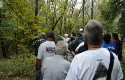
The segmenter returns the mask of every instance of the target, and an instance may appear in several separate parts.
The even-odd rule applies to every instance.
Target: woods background
[[[15,72],[10,70],[9,75],[11,76],[16,74],[16,72],[22,73],[27,75],[31,76],[30,72],[29,74],[27,73],[29,69],[28,68],[33,67],[30,69],[33,69],[34,65],[30,65],[29,67],[25,68],[25,67],[24,64],[30,64],[34,64],[34,61],[35,57],[33,57],[34,52],[33,47],[33,42],[37,39],[39,38],[39,34],[42,32],[46,32],[50,30],[54,31],[55,35],[56,41],[60,40],[60,36],[59,38],[58,35],[63,35],[66,33],[70,35],[71,32],[78,32],[79,28],[84,28],[85,23],[89,20],[92,19],[96,19],[102,22],[104,26],[104,33],[111,33],[109,34],[116,32],[120,34],[123,50],[124,50],[125,30],[125,0],[0,0],[0,56],[1,60],[3,58],[18,59],[24,63],[20,64],[18,64],[12,61],[12,63],[10,60],[11,65],[9,69],[14,69],[11,67],[23,66],[24,68],[20,69],[15,69]],[[31,63],[28,62],[31,61]],[[2,73],[0,73],[0,74],[4,74]]]

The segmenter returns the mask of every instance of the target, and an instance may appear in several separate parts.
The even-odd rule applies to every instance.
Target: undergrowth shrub
[[[33,77],[34,76],[35,66],[36,57],[34,55],[30,54],[21,54],[19,55],[11,56],[11,59],[10,60],[6,60],[6,62],[4,61],[5,62],[0,62],[0,64],[3,64],[1,65],[0,66],[1,70],[0,71],[0,78],[3,77],[8,77],[6,76],[12,77],[12,76],[16,77],[14,76],[19,77]]]

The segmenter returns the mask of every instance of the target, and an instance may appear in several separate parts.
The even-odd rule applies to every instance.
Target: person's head
[[[44,32],[40,34],[40,38],[45,38],[45,33]]]
[[[83,33],[83,29],[81,27],[79,30],[80,33]]]
[[[101,45],[103,37],[103,25],[101,24],[102,23],[97,20],[90,20],[90,22],[89,20],[85,26],[84,31],[84,33],[85,39],[83,40],[88,41],[86,42],[92,45]]]
[[[74,39],[75,41],[75,37],[70,37],[70,38],[71,43]]]
[[[82,36],[83,35],[79,33],[75,36],[78,38],[81,38]]]
[[[76,35],[73,31],[71,34],[71,37],[75,37]]]
[[[56,46],[55,50],[56,54],[61,55],[65,55],[68,50],[68,43],[65,41],[58,41],[56,45]]]
[[[112,33],[112,39],[116,40],[120,39],[119,38],[117,33]]]
[[[68,34],[64,34],[64,37],[67,38],[68,38]]]
[[[53,39],[54,41],[54,32],[52,31],[48,31],[46,35],[46,38],[49,39]]]
[[[104,42],[108,43],[106,44],[110,43],[111,35],[109,34],[104,34]]]

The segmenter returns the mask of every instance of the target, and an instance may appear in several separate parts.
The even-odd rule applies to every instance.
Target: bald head
[[[45,33],[43,31],[40,35],[40,38],[45,38]]]

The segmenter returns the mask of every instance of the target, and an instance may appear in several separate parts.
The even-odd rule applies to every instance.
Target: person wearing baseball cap
[[[70,38],[69,39],[68,34],[64,34],[64,37],[59,35],[60,36],[62,40],[67,42]]]
[[[82,38],[81,38],[83,42],[84,40],[84,36],[83,29],[81,28],[78,30],[81,35],[82,33]]]

